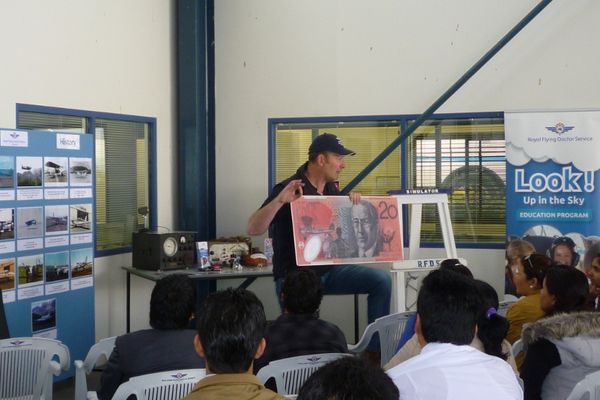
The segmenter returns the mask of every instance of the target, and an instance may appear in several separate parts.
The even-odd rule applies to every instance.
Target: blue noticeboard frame
[[[4,274],[5,279],[0,281],[10,336],[15,337],[41,336],[58,339],[69,347],[71,360],[84,358],[95,339],[94,284],[95,212],[95,166],[94,135],[39,131],[0,129],[0,277]],[[60,379],[75,375],[71,365],[69,371],[61,375]],[[12,166],[12,188],[11,183],[11,162]]]

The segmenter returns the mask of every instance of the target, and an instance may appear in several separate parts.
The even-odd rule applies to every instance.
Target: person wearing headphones
[[[579,260],[579,254],[575,251],[576,246],[575,242],[571,238],[567,236],[562,236],[560,237],[556,237],[552,243],[551,247],[548,251],[548,255],[554,263],[569,266],[574,267],[578,264]]]

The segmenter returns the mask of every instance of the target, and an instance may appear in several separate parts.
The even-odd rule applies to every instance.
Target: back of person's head
[[[497,313],[499,302],[496,290],[489,284],[481,280],[474,280],[481,297],[481,307],[479,316],[477,322],[478,330],[477,335],[483,344],[485,353],[496,356],[506,361],[508,354],[502,352],[502,343],[508,333],[509,325],[507,319]]]
[[[158,280],[151,294],[150,309],[150,325],[155,329],[183,329],[187,328],[191,317],[193,316],[195,307],[195,289],[191,280],[188,276],[181,274],[172,274],[164,277]]]
[[[282,291],[284,308],[290,313],[295,314],[316,314],[320,306],[323,295],[322,282],[315,272],[310,269],[302,268],[287,275],[283,285]]]
[[[417,313],[420,320],[421,334],[428,343],[438,342],[459,345],[470,344],[474,336],[476,323],[480,310],[480,296],[473,280],[455,272],[445,269],[439,269],[431,272],[424,278],[418,293],[417,304]]]
[[[469,278],[473,278],[473,275],[469,268],[464,265],[457,259],[444,259],[440,264],[440,269],[448,269],[461,274]]]
[[[554,265],[547,270],[540,300],[542,308],[547,314],[553,314],[561,312],[570,312],[585,310],[589,289],[588,280],[584,273],[575,268],[561,265]]]
[[[198,318],[198,334],[204,353],[206,361],[212,373],[242,373],[248,371],[254,359],[256,352],[265,332],[266,324],[266,319],[262,303],[252,292],[244,289],[228,289],[213,293],[208,296],[202,306]]]
[[[320,368],[312,374],[299,390],[297,400],[396,400],[400,397],[398,389],[389,376],[380,367],[374,367],[358,357],[347,356],[331,362]]]

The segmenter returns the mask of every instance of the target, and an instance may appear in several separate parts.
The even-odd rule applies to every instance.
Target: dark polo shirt
[[[274,251],[273,260],[273,273],[275,279],[284,278],[289,271],[293,271],[298,267],[296,263],[295,254],[290,204],[286,202],[279,210],[272,221],[269,230],[269,235],[273,240],[273,247]],[[271,202],[288,184],[292,180],[300,179],[304,182],[303,195],[321,195],[306,177],[305,173],[307,168],[308,163],[306,163],[297,170],[295,174],[274,186],[270,194],[261,206],[261,208]],[[336,183],[330,182],[326,184],[323,195],[339,195],[340,193]],[[317,274],[322,275],[331,269],[331,266],[321,266],[317,267],[311,267]]]

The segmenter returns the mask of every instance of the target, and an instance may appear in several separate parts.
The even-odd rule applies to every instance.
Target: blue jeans
[[[379,317],[388,315],[390,311],[391,293],[391,288],[392,284],[389,272],[375,268],[357,265],[344,265],[334,267],[321,277],[325,294],[368,294],[367,300],[368,306],[367,315],[369,324]],[[276,280],[276,291],[281,307],[281,291],[283,284],[283,278]],[[379,341],[377,337],[369,343],[368,349],[371,351],[379,351]]]

